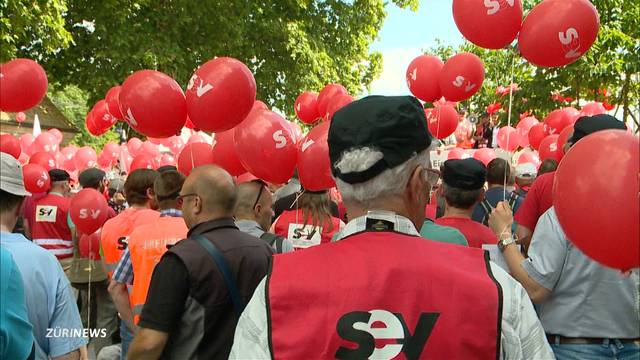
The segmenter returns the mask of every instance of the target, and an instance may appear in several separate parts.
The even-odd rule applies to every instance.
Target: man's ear
[[[148,198],[152,200],[155,198],[155,194],[153,188],[148,188],[146,193]]]
[[[255,215],[258,215],[262,210],[262,204],[258,203],[258,205],[257,203],[253,210]]]
[[[420,198],[425,196],[426,190],[426,181],[424,178],[424,172],[425,170],[421,164],[415,168],[410,177],[407,186],[409,191],[408,192],[410,199],[415,200],[420,200]]]

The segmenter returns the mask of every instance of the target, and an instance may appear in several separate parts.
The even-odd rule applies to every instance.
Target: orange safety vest
[[[149,209],[142,209],[128,208],[117,216],[106,221],[102,229],[100,244],[102,252],[102,258],[110,278],[111,278],[123,251],[127,248],[128,238],[132,231],[137,227],[148,223],[158,218],[159,212]]]
[[[188,229],[182,217],[175,217],[168,216],[158,218],[148,224],[136,228],[130,235],[128,244],[134,275],[133,285],[130,295],[130,303],[133,311],[134,321],[137,324],[146,299],[153,271],[156,265],[160,260],[162,256],[168,249],[168,247],[183,239],[187,236]]]

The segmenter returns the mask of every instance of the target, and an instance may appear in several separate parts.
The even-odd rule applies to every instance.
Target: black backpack
[[[490,215],[494,208],[487,200],[485,197],[480,203],[485,213],[482,220],[482,224],[488,226],[488,220]],[[517,202],[520,196],[516,193],[515,192],[511,192],[509,196],[508,203],[511,209],[513,210],[515,205]]]
[[[264,240],[266,242],[272,247],[276,244],[275,249],[276,249],[276,253],[282,253],[282,246],[284,239],[283,237],[268,232],[264,232],[260,237],[260,239]]]

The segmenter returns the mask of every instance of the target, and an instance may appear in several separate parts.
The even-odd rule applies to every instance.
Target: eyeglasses
[[[254,182],[260,185],[260,188],[256,199],[253,205],[252,209],[256,209],[255,208],[259,201],[266,186],[266,185],[263,181],[259,180],[252,180],[252,182]]]
[[[182,206],[183,202],[184,202],[184,198],[190,197],[191,196],[195,196],[199,197],[199,195],[195,193],[188,193],[190,194],[178,195],[176,199],[178,205]]]
[[[426,175],[425,173],[425,178],[432,186],[436,185],[440,177],[440,171],[433,169],[425,169]]]

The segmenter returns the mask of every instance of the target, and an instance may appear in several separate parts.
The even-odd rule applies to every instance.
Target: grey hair
[[[403,163],[391,169],[385,170],[375,177],[365,182],[354,184],[350,184],[336,178],[336,184],[344,200],[356,203],[364,207],[368,207],[374,200],[386,198],[390,196],[397,196],[403,193],[413,171],[418,165],[422,165],[426,169],[430,168],[430,151],[436,147],[432,146],[419,153],[415,154],[409,159]],[[383,153],[376,149],[368,147],[364,147],[344,152],[338,161],[333,165],[343,173],[358,172],[366,170],[383,158]]]

